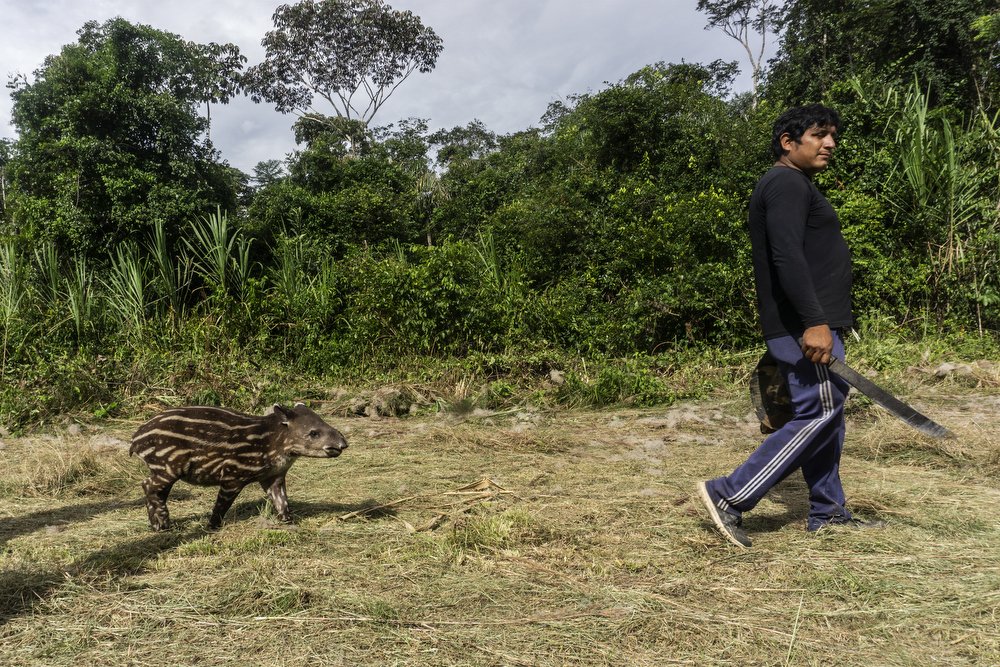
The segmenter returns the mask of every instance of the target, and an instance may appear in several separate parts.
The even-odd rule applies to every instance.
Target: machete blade
[[[828,366],[830,371],[834,372],[872,400],[912,427],[933,438],[948,438],[955,437],[953,433],[947,429],[916,410],[853,369],[841,360],[833,356]]]

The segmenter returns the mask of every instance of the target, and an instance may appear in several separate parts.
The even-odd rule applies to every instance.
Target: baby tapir
[[[195,406],[167,410],[142,425],[133,436],[130,450],[147,464],[151,474],[142,482],[151,528],[158,531],[169,528],[169,516],[166,503],[169,492],[176,481],[181,480],[198,485],[221,486],[209,523],[210,528],[219,529],[225,514],[245,485],[258,482],[270,498],[280,521],[290,522],[285,483],[286,472],[298,456],[337,457],[348,445],[345,437],[301,402],[291,408],[275,405],[272,412],[264,416],[247,415],[220,408]]]

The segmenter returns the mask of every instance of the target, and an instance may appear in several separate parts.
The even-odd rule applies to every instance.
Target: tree
[[[699,0],[697,9],[707,14],[709,21],[707,28],[721,28],[725,34],[739,42],[745,50],[751,67],[752,91],[753,108],[756,108],[763,69],[762,62],[768,34],[776,31],[777,23],[781,12],[780,7],[771,0]],[[759,36],[759,48],[755,48],[750,34],[751,30]]]
[[[257,189],[261,189],[278,182],[287,175],[282,161],[274,159],[267,160],[258,162],[253,169],[253,174],[250,179],[253,185]]]
[[[415,71],[426,73],[432,70],[443,47],[441,39],[409,11],[396,11],[380,0],[303,0],[297,4],[279,6],[272,17],[276,29],[268,32],[262,41],[266,54],[263,62],[248,69],[242,82],[254,102],[268,101],[283,113],[292,112],[321,124],[328,119],[312,105],[317,96],[328,103],[339,117],[360,121],[366,126],[399,85]]]
[[[0,140],[0,220],[2,220],[6,210],[8,179],[7,175],[8,169],[8,164],[12,158],[14,144],[12,140],[4,138]]]
[[[373,247],[394,240],[406,243],[420,242],[420,232],[416,210],[415,182],[426,167],[425,146],[418,140],[425,128],[421,120],[405,122],[396,134],[385,128],[380,132],[366,132],[364,144],[354,145],[355,154],[349,158],[345,155],[341,131],[327,124],[318,125],[299,119],[294,126],[296,137],[305,147],[292,154],[287,161],[288,175],[271,185],[258,191],[249,210],[248,223],[257,237],[268,244],[285,230],[305,235],[318,247],[323,247],[328,254],[340,257],[356,246]],[[356,122],[334,117],[335,125]],[[389,137],[380,143],[374,135],[384,133]]]
[[[455,162],[482,158],[497,149],[498,143],[496,134],[489,130],[482,121],[476,119],[463,126],[457,126],[449,130],[440,130],[432,134],[428,139],[431,146],[437,146],[436,161],[442,167],[448,167]]]
[[[837,82],[856,76],[880,79],[887,84],[907,86],[916,77],[930,86],[935,96],[933,103],[952,103],[958,108],[973,108],[981,102],[975,74],[982,66],[983,48],[976,40],[975,20],[994,11],[997,0],[837,0],[788,0],[781,22],[784,29],[779,52],[771,64],[769,90],[788,105],[820,100]]]
[[[388,156],[389,160],[399,165],[404,171],[416,176],[422,175],[429,167],[428,151],[429,147],[427,119],[417,118],[408,118],[384,127],[375,128],[372,133],[375,144]]]
[[[78,33],[80,41],[47,58],[30,83],[23,75],[12,80],[13,122],[19,133],[15,154],[9,163],[8,226],[31,240],[51,239],[72,252],[95,253],[162,221],[170,231],[196,215],[219,206],[231,208],[236,198],[232,171],[220,161],[206,135],[208,121],[197,113],[199,105],[226,101],[238,90],[236,75],[244,62],[235,46],[186,42],[176,35],[116,18],[102,24],[88,21]]]
[[[975,39],[980,48],[981,56],[976,78],[976,84],[980,95],[991,109],[1000,101],[1000,10],[993,13],[979,17],[973,22],[972,27],[975,32]]]
[[[708,65],[693,63],[658,63],[643,68],[598,93],[574,96],[575,109],[555,121],[553,135],[570,165],[586,158],[592,159],[598,168],[610,168],[621,174],[638,169],[646,162],[661,170],[660,177],[682,181],[693,175],[703,176],[706,169],[715,164],[722,137],[719,124],[729,122],[727,107],[721,99],[728,91],[736,71],[736,64],[716,61]]]

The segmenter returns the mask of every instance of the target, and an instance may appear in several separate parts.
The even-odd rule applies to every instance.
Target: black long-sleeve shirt
[[[852,282],[850,253],[841,232],[836,212],[806,174],[793,168],[775,166],[758,181],[750,200],[749,225],[761,328],[765,338],[792,335],[798,338],[806,328],[824,323],[833,328],[852,326],[853,322],[850,294]]]

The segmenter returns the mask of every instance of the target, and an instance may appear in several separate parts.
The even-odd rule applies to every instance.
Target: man
[[[826,369],[832,355],[843,358],[842,330],[853,325],[850,294],[852,281],[850,255],[834,209],[812,182],[812,176],[828,167],[835,146],[840,120],[837,112],[819,104],[787,110],[774,123],[771,146],[776,163],[758,182],[750,199],[749,224],[760,321],[768,351],[775,358],[789,390],[793,416],[729,475],[697,484],[699,493],[716,527],[727,540],[746,549],[752,544],[742,526],[742,513],[753,508],[773,486],[800,468],[809,488],[810,509],[806,528],[812,532],[833,524],[861,524],[847,510],[838,469],[844,440],[843,408],[849,385]]]

